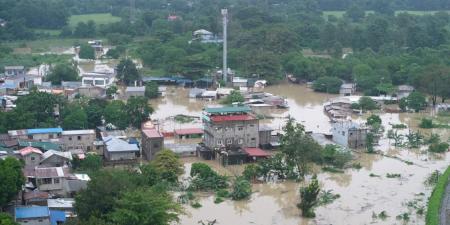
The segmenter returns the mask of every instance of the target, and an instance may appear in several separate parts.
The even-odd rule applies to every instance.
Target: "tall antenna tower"
[[[224,80],[226,84],[228,82],[227,77],[228,68],[227,63],[227,31],[228,17],[228,13],[227,9],[222,9],[221,12],[223,19],[223,68],[222,72],[223,76],[223,80]]]
[[[132,25],[135,21],[135,0],[130,0],[130,23],[132,23]]]

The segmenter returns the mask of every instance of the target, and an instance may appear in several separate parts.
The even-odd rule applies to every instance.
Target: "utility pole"
[[[228,68],[227,63],[227,31],[228,17],[228,13],[227,9],[222,9],[221,11],[223,22],[223,71],[222,69],[223,80],[225,81],[225,85],[228,82],[227,77]]]

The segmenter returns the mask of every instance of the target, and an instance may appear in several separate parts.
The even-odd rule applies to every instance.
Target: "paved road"
[[[440,211],[440,225],[450,225],[450,181],[447,185],[446,190],[446,192],[442,201],[442,203]]]

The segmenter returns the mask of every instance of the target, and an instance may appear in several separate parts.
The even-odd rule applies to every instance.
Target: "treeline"
[[[110,101],[98,99],[87,99],[81,97],[69,102],[63,96],[58,96],[43,92],[39,92],[32,90],[30,94],[19,98],[16,103],[14,110],[6,112],[0,112],[0,133],[5,133],[10,130],[36,128],[55,127],[59,126],[67,130],[76,129],[94,129],[98,126],[104,125],[113,126],[119,129],[124,129],[130,126],[139,128],[142,122],[146,120],[154,110],[148,105],[146,97],[132,97],[125,103],[119,100]]]

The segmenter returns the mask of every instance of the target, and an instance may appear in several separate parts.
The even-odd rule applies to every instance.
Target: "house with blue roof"
[[[60,138],[63,131],[63,129],[58,127],[59,128],[40,128],[32,129],[18,130],[14,130],[8,131],[8,133],[12,138],[17,139],[27,140],[34,141],[50,141],[55,140]]]
[[[66,219],[64,211],[55,210],[51,210],[46,206],[26,206],[22,207],[15,207],[15,221],[20,224],[27,225],[56,225],[64,223]]]

